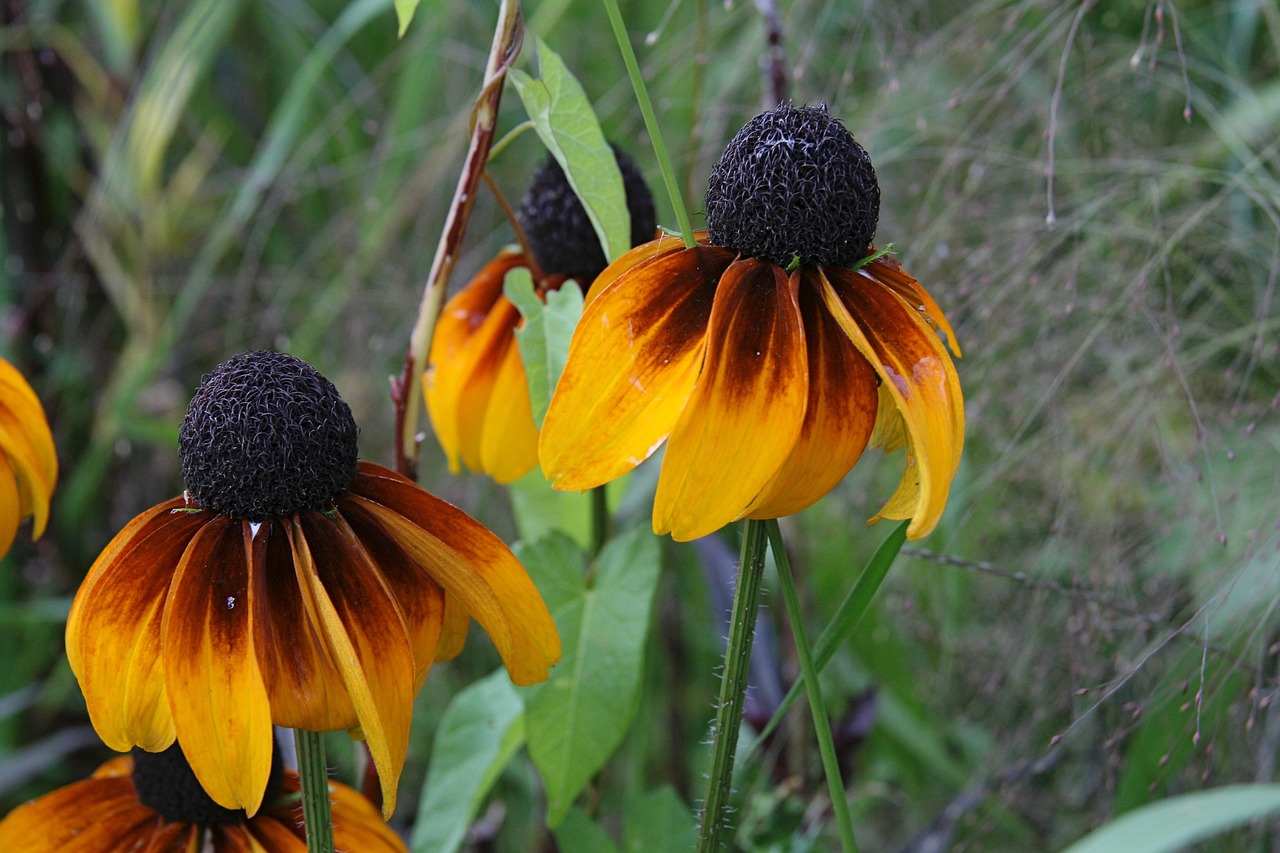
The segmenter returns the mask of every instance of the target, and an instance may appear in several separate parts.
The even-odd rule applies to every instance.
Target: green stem
[[[598,555],[608,539],[610,519],[606,486],[602,485],[591,489],[591,550],[593,555]]]
[[[743,527],[739,570],[732,611],[718,709],[712,733],[712,759],[706,796],[701,816],[697,850],[701,853],[713,853],[719,849],[720,837],[725,827],[732,784],[734,758],[742,717],[755,624],[768,541],[765,522],[747,519]]]
[[[815,650],[815,661],[819,672],[825,668],[841,645],[847,641],[876,594],[903,545],[909,521],[902,521],[881,545],[866,566],[852,589],[838,608],[835,616],[819,637]],[[744,757],[749,758],[775,729],[799,696],[802,685],[798,681],[790,689],[770,720],[757,736],[754,742],[744,750]]]
[[[302,729],[294,729],[295,745],[296,749],[308,853],[334,853],[334,845],[329,786],[323,734]]]
[[[804,683],[818,740],[819,749],[840,836],[842,849],[846,853],[856,853],[857,848],[842,777],[837,758],[811,647],[806,635],[798,596],[779,526],[776,518],[766,522],[771,550],[773,554],[799,660]]]
[[[620,12],[616,0],[604,0],[604,5],[609,18],[625,64],[627,68],[661,172],[665,186],[670,198],[686,248],[693,248],[695,244],[692,222],[684,202],[643,78]]]

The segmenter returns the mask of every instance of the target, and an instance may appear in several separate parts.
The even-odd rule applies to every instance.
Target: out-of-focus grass
[[[781,7],[795,99],[827,102],[872,153],[885,195],[879,235],[950,313],[961,342],[969,428],[966,456],[943,527],[893,571],[877,608],[829,670],[827,695],[836,720],[875,690],[874,726],[849,752],[860,839],[866,849],[898,849],[922,833],[968,850],[1056,849],[1119,809],[1208,784],[1273,779],[1280,729],[1276,643],[1280,469],[1280,151],[1280,15],[1268,4],[1007,0],[854,4],[800,0]],[[4,351],[27,370],[50,411],[65,472],[46,539],[16,548],[3,565],[0,756],[85,723],[58,641],[67,599],[107,538],[133,514],[180,489],[173,438],[190,390],[215,362],[249,347],[282,347],[312,360],[337,383],[361,421],[363,455],[386,461],[391,441],[385,378],[396,370],[463,150],[467,107],[480,77],[494,10],[488,0],[425,5],[402,43],[388,1],[119,4],[31,4],[0,30],[4,116]],[[751,3],[622,3],[693,210],[720,146],[761,104],[762,25]],[[671,781],[689,802],[699,797],[718,636],[692,555],[672,547],[641,720],[600,783],[605,798]],[[900,456],[864,465],[823,504],[786,524],[817,632],[885,531],[861,524],[890,490]],[[528,20],[584,82],[609,136],[625,142],[659,188],[632,94],[595,2],[529,3]],[[743,779],[743,845],[804,850],[825,794],[802,714]],[[434,723],[454,689],[494,663],[478,642],[456,663],[433,674],[422,696],[402,802],[413,804]],[[508,535],[515,531],[500,491],[478,478],[448,478],[428,437],[422,480]],[[511,236],[490,199],[480,199],[458,275],[468,275]],[[5,788],[0,809],[83,773],[101,754],[84,749]],[[498,184],[514,199],[541,153],[526,134],[491,166]],[[498,783],[514,817],[530,807],[529,773],[514,768]],[[500,843],[521,850],[526,831],[509,828]],[[521,120],[514,97],[506,99],[504,128]],[[659,221],[674,224],[659,194]]]

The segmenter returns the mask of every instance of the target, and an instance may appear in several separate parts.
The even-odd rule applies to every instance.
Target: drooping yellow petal
[[[496,376],[519,316],[517,309],[502,294],[504,278],[509,270],[525,264],[522,254],[504,253],[481,269],[474,279],[445,305],[435,329],[424,382],[424,396],[433,428],[454,472],[458,472],[460,459],[474,470],[481,470],[480,443],[485,413]]]
[[[543,424],[538,453],[543,469],[555,488],[567,490],[589,489],[617,478],[647,459],[671,433],[702,371],[707,329],[719,279],[734,258],[734,252],[717,247],[699,246],[692,249],[679,248],[638,263],[602,289],[589,304],[572,337],[568,359]]]
[[[445,617],[445,595],[443,589],[425,572],[418,567],[411,556],[391,537],[386,534],[369,515],[358,506],[349,506],[347,501],[341,500],[338,508],[346,524],[374,564],[402,615],[405,628],[413,653],[416,674],[414,691],[421,686],[439,650]]]
[[[16,476],[5,454],[0,451],[0,557],[7,553],[14,541],[21,518],[20,496]]]
[[[0,357],[0,415],[8,412],[13,419],[0,418],[0,455],[9,455],[18,477],[18,486],[21,497],[19,516],[33,515],[33,534],[37,539],[46,527],[49,500],[57,477],[57,458],[52,436],[39,399],[25,378],[8,362]]]
[[[737,260],[722,275],[711,314],[705,363],[699,380],[671,433],[654,500],[653,525],[656,534],[670,533],[679,542],[707,535],[741,517],[791,453],[803,423],[808,393],[805,334],[798,301],[797,284],[775,265],[759,259]]]
[[[747,517],[765,519],[789,515],[810,506],[841,481],[863,453],[876,420],[878,397],[875,373],[827,311],[821,295],[821,284],[811,269],[805,269],[792,274],[800,279],[800,306],[804,322],[809,382],[809,395],[802,427],[793,449],[775,477],[748,508]]]
[[[456,657],[464,647],[471,621],[471,615],[463,604],[455,597],[446,592],[443,622],[439,643],[435,653],[435,661],[447,661]]]
[[[668,255],[686,248],[682,238],[671,236],[662,236],[651,241],[638,245],[623,253],[604,269],[586,289],[585,301],[588,305],[608,286],[634,267],[663,255]],[[706,245],[707,231],[695,231],[695,241]]]
[[[888,256],[883,256],[865,267],[868,274],[888,287],[904,299],[911,307],[920,312],[946,336],[948,345],[956,358],[960,358],[962,354],[958,340],[947,318],[935,301],[919,282],[907,273],[896,259]]]
[[[560,639],[546,606],[522,565],[499,538],[462,511],[433,496],[410,481],[382,467],[363,461],[346,499],[362,509],[442,587],[449,597],[461,603],[489,634],[515,684],[531,684],[545,679],[550,666],[561,657]]]
[[[416,681],[413,655],[401,614],[369,558],[339,514],[333,520],[316,513],[300,513],[293,518],[292,534],[298,583],[306,591],[311,615],[328,642],[330,653],[355,708],[359,724],[378,773],[383,792],[383,814],[389,818],[396,806],[398,780],[405,761]]]
[[[350,787],[335,782],[330,784],[330,796],[332,808],[336,849],[364,853],[407,853],[404,842],[386,825],[368,799]]]
[[[186,511],[181,498],[160,505],[132,520],[99,556],[77,593],[67,622],[66,643],[68,657],[85,698],[91,721],[102,740],[114,750],[125,751],[135,745],[152,752],[168,748],[175,738],[162,655],[162,626],[166,601],[174,575],[186,549],[196,532],[213,517],[208,513]]]
[[[536,466],[538,461],[538,430],[533,421],[528,383],[518,346],[515,340],[513,327],[500,363],[495,373],[479,439],[480,469],[501,484],[508,484],[524,476]]]
[[[822,289],[829,310],[857,348],[872,363],[901,414],[907,447],[904,476],[894,495],[875,518],[912,519],[907,536],[917,539],[932,531],[941,516],[959,460],[964,438],[963,399],[955,368],[937,335],[915,308],[862,269],[857,271],[827,270],[827,286]]]
[[[328,643],[310,616],[310,609],[294,568],[290,531],[285,522],[269,521],[263,524],[253,539],[254,585],[250,596],[257,615],[255,645],[270,703],[273,724],[316,731],[346,730],[358,724],[356,711],[341,677],[330,656]]]
[[[271,710],[255,647],[255,608],[251,606],[253,560],[249,551],[252,533],[248,522],[219,515],[197,531],[180,562],[166,601],[162,627],[164,669],[175,730],[185,756],[208,795],[221,806],[254,814],[261,804],[270,772],[273,741]]]

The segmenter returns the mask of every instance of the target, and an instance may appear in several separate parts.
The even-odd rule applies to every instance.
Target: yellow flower
[[[551,157],[536,173],[522,200],[519,216],[534,262],[521,252],[503,251],[446,304],[435,329],[424,385],[425,400],[432,425],[454,473],[459,472],[460,462],[505,484],[520,478],[537,465],[538,430],[533,419],[527,381],[514,333],[523,321],[517,308],[502,294],[506,274],[517,267],[530,268],[539,299],[571,278],[588,285],[607,263],[594,228],[558,163]],[[650,238],[656,229],[652,197],[638,169],[627,155],[614,149],[623,180],[631,219],[632,246]]]
[[[382,784],[385,812],[391,814],[407,747],[413,699],[433,662],[457,655],[472,617],[489,633],[515,683],[542,681],[561,653],[558,634],[543,601],[521,565],[500,540],[472,518],[392,471],[356,458],[356,424],[333,385],[303,361],[279,353],[255,352],[233,358],[204,378],[179,433],[186,493],[137,516],[107,545],[79,589],[67,622],[67,653],[98,735],[113,749],[163,750],[178,739],[203,787],[219,805],[257,812],[270,768],[273,724],[317,731],[348,730],[367,741]]]
[[[954,334],[935,302],[895,260],[877,255],[871,244],[878,218],[879,189],[867,155],[844,127],[824,109],[783,105],[754,118],[735,136],[713,172],[707,195],[708,232],[699,232],[695,247],[666,236],[624,254],[598,277],[571,343],[568,362],[551,402],[540,438],[540,462],[556,489],[588,489],[609,481],[636,467],[666,441],[653,512],[654,531],[682,541],[702,536],[740,518],[772,518],[794,513],[814,503],[845,476],[869,444],[891,450],[906,444],[905,470],[899,487],[875,518],[912,519],[907,534],[916,539],[933,530],[942,513],[964,440],[963,400],[957,374],[937,332],[944,333],[956,351]]]
[[[207,799],[176,746],[156,755],[136,749],[133,756],[120,756],[105,763],[88,779],[75,782],[18,807],[0,822],[0,849],[10,853],[118,853],[125,850],[158,853],[301,853],[307,849],[297,774],[274,767],[274,794],[255,817],[248,817],[244,811],[225,809]],[[382,820],[375,807],[355,790],[331,780],[329,786],[336,849],[364,853],[406,853],[406,846]]]
[[[40,538],[47,523],[50,499],[57,476],[57,461],[52,436],[39,400],[31,387],[17,370],[6,359],[0,358],[0,558],[10,549],[21,519],[33,516],[33,538]]]

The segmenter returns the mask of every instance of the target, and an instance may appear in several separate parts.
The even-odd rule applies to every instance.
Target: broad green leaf
[[[503,668],[469,686],[457,694],[443,714],[435,738],[411,844],[414,853],[451,853],[459,848],[469,826],[500,772],[524,741],[523,702]]]
[[[647,853],[651,851],[683,851],[692,850],[696,841],[696,823],[693,813],[671,786],[665,786],[629,800],[624,818],[625,853]]]
[[[530,756],[543,777],[548,796],[548,824],[554,828],[568,814],[575,798],[621,743],[637,709],[647,631],[660,565],[658,542],[645,528],[637,528],[607,543],[590,572],[584,573],[581,553],[569,539],[561,534],[517,550],[552,611],[563,642],[563,657],[547,683],[526,689],[526,729]]]
[[[553,832],[561,853],[617,853],[617,846],[605,831],[581,810],[573,807]],[[672,848],[654,848],[654,850],[663,850]]]
[[[575,193],[582,202],[599,238],[607,258],[611,261],[630,248],[630,216],[626,203],[624,184],[613,153],[605,138],[583,88],[558,55],[539,39],[536,46],[541,76],[539,80],[514,68],[509,74],[530,119],[544,144],[559,163]]]
[[[1259,818],[1280,812],[1280,784],[1263,785],[1236,785],[1176,796],[1147,805],[1126,814],[1096,830],[1066,849],[1063,853],[1171,853]]]
[[[413,18],[419,4],[419,0],[394,0],[394,5],[398,21],[398,37],[403,38],[404,35]]]
[[[526,373],[534,422],[540,428],[556,385],[567,360],[570,339],[583,311],[584,298],[576,282],[567,281],[558,289],[547,292],[545,303],[536,296],[528,267],[516,267],[508,272],[504,284],[504,294],[518,309],[525,321],[515,334]]]

